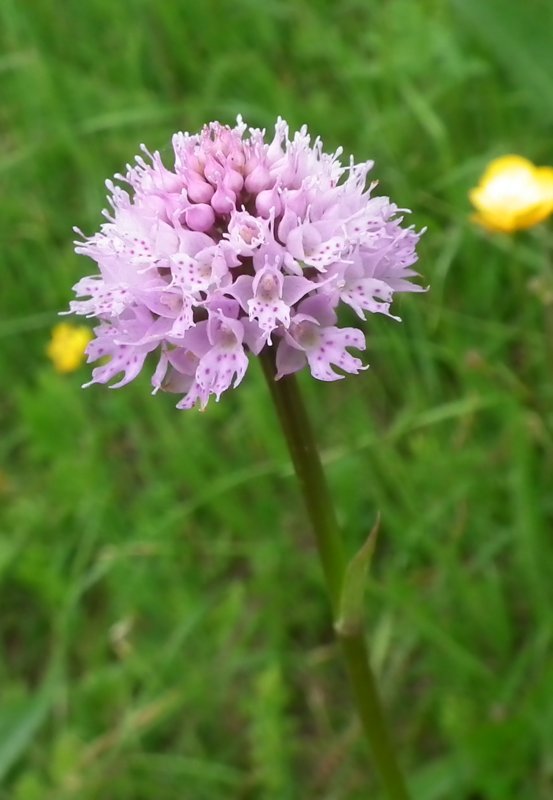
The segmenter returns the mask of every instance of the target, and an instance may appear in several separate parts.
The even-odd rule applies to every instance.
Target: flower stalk
[[[267,350],[261,356],[264,373],[288,447],[313,528],[322,565],[336,633],[340,644],[358,713],[377,769],[389,800],[409,800],[407,789],[393,750],[374,676],[371,668],[364,636],[359,626],[339,624],[347,562],[338,524],[312,428],[298,385],[293,375],[275,381],[276,369],[273,354]]]

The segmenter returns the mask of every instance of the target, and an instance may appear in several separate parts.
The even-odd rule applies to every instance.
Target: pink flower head
[[[366,185],[372,162],[342,166],[340,152],[324,154],[320,138],[312,142],[305,126],[290,137],[287,123],[278,119],[273,138],[266,142],[265,131],[249,128],[239,118],[234,128],[211,122],[199,134],[177,133],[173,138],[174,165],[166,168],[158,152],[139,158],[116,178],[128,185],[127,191],[108,181],[110,210],[98,233],[76,242],[76,251],[95,260],[100,273],[80,280],[74,287],[77,298],[69,304],[72,313],[96,318],[95,339],[87,346],[88,362],[103,360],[93,371],[91,383],[106,383],[121,375],[113,386],[121,386],[138,376],[149,353],[159,353],[152,381],[154,388],[182,393],[179,409],[202,405],[243,381],[250,357],[269,347],[276,348],[277,379],[307,366],[314,377],[328,382],[365,369],[360,359],[349,352],[365,348],[364,333],[356,327],[338,327],[337,309],[345,304],[363,320],[367,312],[389,314],[394,292],[423,291],[412,282],[419,232],[403,227],[398,208],[385,197],[370,197],[375,184]]]

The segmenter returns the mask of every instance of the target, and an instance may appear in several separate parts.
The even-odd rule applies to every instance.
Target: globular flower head
[[[87,349],[89,362],[104,361],[92,371],[92,383],[106,383],[119,376],[114,386],[123,386],[139,374],[148,355],[156,350],[158,361],[152,379],[154,388],[182,393],[178,408],[202,407],[242,381],[252,356],[271,346],[276,350],[277,378],[307,367],[315,378],[332,381],[365,369],[360,359],[349,352],[366,348],[361,329],[338,326],[337,309],[346,304],[363,320],[367,312],[391,315],[390,305],[395,292],[423,290],[412,282],[419,232],[403,227],[399,209],[386,197],[372,197],[375,184],[366,184],[373,162],[340,164],[341,151],[326,155],[319,139],[312,141],[305,127],[290,137],[287,124],[280,118],[269,141],[262,130],[247,128],[240,118],[233,128],[213,122],[196,135],[177,133],[172,139],[174,163],[166,168],[158,152],[137,157],[124,176],[115,176],[127,189],[108,181],[110,209],[98,233],[76,242],[76,251],[95,260],[100,271],[77,282],[70,312],[96,318],[95,337]]]
[[[510,233],[530,228],[545,220],[553,211],[553,167],[537,167],[526,158],[516,155],[508,155],[493,160],[488,166],[482,177],[478,186],[469,193],[471,201],[477,210],[474,220],[491,231]]]
[[[89,327],[67,323],[59,323],[52,329],[51,338],[46,349],[46,353],[52,362],[56,371],[60,373],[68,373],[76,370],[85,361],[85,350],[92,337]]]

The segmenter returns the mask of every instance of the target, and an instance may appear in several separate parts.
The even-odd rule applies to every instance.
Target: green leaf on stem
[[[368,571],[376,546],[380,523],[380,515],[378,514],[374,525],[363,545],[350,561],[345,571],[341,594],[338,619],[335,624],[335,629],[338,635],[342,637],[357,635],[362,630],[364,606],[364,596]]]

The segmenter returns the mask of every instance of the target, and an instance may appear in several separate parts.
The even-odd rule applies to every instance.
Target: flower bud
[[[193,205],[186,209],[184,216],[187,227],[191,230],[201,232],[208,231],[213,225],[215,221],[215,215],[211,206],[203,203]]]

